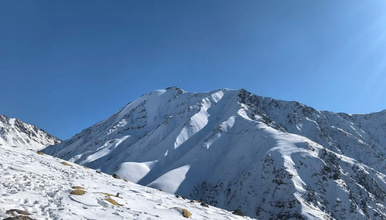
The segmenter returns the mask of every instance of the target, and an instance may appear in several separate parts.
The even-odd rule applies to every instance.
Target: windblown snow
[[[141,186],[123,179],[116,179],[109,175],[47,155],[39,154],[32,150],[4,145],[0,147],[0,219],[112,219],[121,219],[140,220],[163,219],[167,220],[176,219],[186,219],[185,217],[192,219],[251,219],[247,217],[238,216],[227,211],[213,207],[197,201],[193,201],[151,188]]]
[[[188,93],[175,87],[159,90],[144,95],[127,105],[111,117],[96,124],[60,144],[48,147],[43,152],[110,174],[115,174],[134,182],[184,196],[191,199],[200,199],[212,205],[230,210],[239,209],[249,216],[265,219],[386,219],[385,201],[386,197],[386,163],[385,159],[386,139],[386,111],[370,114],[357,114],[353,115],[316,110],[296,102],[288,102],[254,95],[244,90],[235,90],[223,89],[205,93]]]

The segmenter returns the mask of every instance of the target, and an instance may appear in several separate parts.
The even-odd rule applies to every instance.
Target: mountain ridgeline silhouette
[[[386,145],[386,111],[369,114],[348,114],[319,111],[294,101],[283,101],[255,95],[243,89],[239,90],[222,89],[204,93],[190,93],[176,87],[171,87],[164,90],[157,90],[144,95],[128,104],[112,116],[84,130],[70,139],[48,147],[43,152],[110,174],[116,174],[125,179],[192,199],[202,200],[209,204],[230,210],[238,209],[247,215],[263,219],[300,219],[304,218],[317,219],[385,219],[386,171],[385,153]]]

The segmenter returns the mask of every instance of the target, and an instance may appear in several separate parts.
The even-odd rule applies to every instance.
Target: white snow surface
[[[320,111],[296,102],[288,102],[254,95],[244,90],[235,90],[223,89],[205,93],[188,93],[176,87],[172,87],[164,90],[158,90],[144,95],[127,105],[114,115],[84,130],[70,139],[45,149],[45,153],[111,174],[115,173],[131,181],[172,193],[176,193],[192,199],[201,199],[212,205],[230,210],[240,209],[249,216],[264,219],[385,219],[386,179],[386,111],[371,114],[353,115]]]
[[[36,127],[30,124],[25,123],[18,119],[14,118],[10,118],[4,115],[0,115],[0,145],[7,145],[21,147],[27,149],[41,150],[47,146],[60,143],[60,140],[47,133],[43,130]]]
[[[251,219],[247,217],[237,216],[227,211],[213,207],[204,207],[199,203],[151,188],[141,186],[131,182],[127,182],[122,179],[116,179],[109,175],[71,163],[70,166],[62,164],[63,160],[47,155],[41,155],[31,150],[3,145],[0,149],[0,220],[13,216],[6,212],[12,209],[17,209],[30,213],[29,217],[33,219],[120,219],[140,220],[163,219],[169,220],[174,219],[187,219],[182,216],[181,210],[186,209],[193,215],[188,219]],[[74,186],[84,187],[85,195],[71,195]],[[122,206],[116,206],[105,200],[110,197]]]

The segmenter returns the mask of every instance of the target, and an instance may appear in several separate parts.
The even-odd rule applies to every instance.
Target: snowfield
[[[197,201],[193,201],[154,189],[145,187],[120,179],[116,179],[110,175],[102,173],[47,155],[41,155],[34,151],[18,147],[3,145],[0,149],[0,219],[5,219],[9,217],[20,215],[14,209],[27,212],[31,215],[24,215],[34,219],[136,219],[140,220],[151,219],[186,219],[183,215],[185,209],[191,213],[190,219],[249,219],[215,207],[207,207]],[[186,217],[190,214],[185,211]]]

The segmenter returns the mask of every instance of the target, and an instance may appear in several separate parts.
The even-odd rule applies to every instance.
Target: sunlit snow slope
[[[238,208],[250,216],[265,219],[307,218],[312,219],[385,219],[386,166],[385,157],[386,135],[386,111],[365,115],[352,115],[315,110],[296,102],[287,102],[254,95],[244,90],[232,90],[224,89],[206,93],[188,93],[175,87],[159,90],[144,95],[129,104],[109,118],[96,124],[60,144],[46,148],[46,153],[111,174],[115,173],[137,183],[195,199],[201,199],[210,204],[231,210]]]
[[[206,207],[194,201],[178,198],[174,195],[114,178],[110,175],[103,174],[72,163],[62,163],[65,161],[46,155],[39,155],[34,151],[8,146],[0,146],[0,219],[64,219],[105,219],[156,220],[163,219],[168,220],[183,219],[183,208],[191,214],[190,219],[225,219],[230,220],[235,219],[248,219],[214,207]],[[14,209],[28,213],[18,214]],[[19,218],[15,216],[25,216]]]
[[[9,118],[3,115],[0,115],[0,145],[6,145],[22,147],[22,148],[39,150],[45,148],[46,146],[60,143],[60,140],[54,137],[42,130],[32,125],[27,124],[16,118]]]

